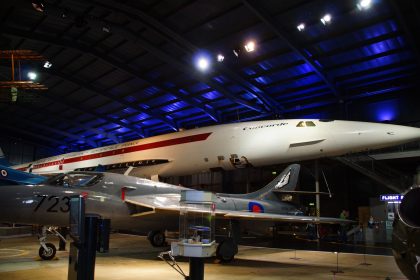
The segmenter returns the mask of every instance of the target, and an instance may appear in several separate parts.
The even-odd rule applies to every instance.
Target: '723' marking
[[[70,208],[70,197],[66,196],[62,197],[54,196],[43,195],[39,195],[37,196],[41,198],[33,212],[37,212],[42,205],[45,204],[50,207],[47,208],[46,212],[69,212]],[[65,203],[63,205],[58,206],[59,202],[61,205],[60,201]]]

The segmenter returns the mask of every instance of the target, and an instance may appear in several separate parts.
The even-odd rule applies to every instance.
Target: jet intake
[[[399,216],[403,223],[412,228],[420,229],[420,217],[418,207],[420,200],[420,187],[414,187],[409,190],[404,196],[403,200],[399,206],[398,212]]]
[[[420,279],[420,216],[417,208],[420,202],[420,187],[416,186],[408,190],[404,195],[404,197],[401,203],[397,209],[398,214],[395,218],[393,225],[392,243],[393,253],[397,264],[403,274],[410,280],[416,280]]]

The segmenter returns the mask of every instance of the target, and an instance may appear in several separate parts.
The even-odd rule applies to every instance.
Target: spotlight
[[[66,7],[61,13],[60,16],[62,19],[66,19],[68,17],[69,11]]]
[[[233,52],[236,57],[239,57],[240,51],[241,53],[241,48],[240,47],[236,47],[237,48],[233,49]]]
[[[206,71],[209,68],[210,64],[210,63],[208,59],[204,57],[200,57],[197,61],[197,65],[198,69],[202,71]]]
[[[325,15],[320,19],[323,24],[326,25],[330,23],[332,18],[330,14],[327,14]]]
[[[110,29],[111,30],[109,26],[104,25],[102,28],[102,31],[106,33],[110,33]]]
[[[303,31],[305,28],[305,24],[304,23],[300,23],[297,27],[297,28],[299,31]]]
[[[44,1],[34,0],[32,0],[32,5],[35,10],[39,12],[44,12],[45,10],[45,6]]]
[[[37,78],[37,74],[34,72],[28,72],[28,74],[27,75],[30,80],[35,80]]]
[[[360,10],[365,10],[369,9],[372,3],[372,1],[370,0],[362,0],[357,4],[357,8]]]
[[[43,67],[48,69],[49,68],[52,66],[52,65],[53,64],[48,61],[46,61],[43,66]]]
[[[222,54],[218,54],[217,57],[217,61],[219,62],[223,62],[224,60],[224,56]]]
[[[255,43],[254,41],[251,41],[247,42],[245,46],[244,46],[246,51],[249,52],[253,52],[255,49]]]

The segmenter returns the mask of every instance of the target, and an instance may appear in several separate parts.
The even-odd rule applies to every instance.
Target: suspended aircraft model
[[[0,221],[38,225],[69,226],[70,196],[77,195],[84,196],[86,203],[86,213],[93,213],[98,214],[104,218],[109,218],[113,229],[126,230],[142,232],[149,232],[149,239],[153,246],[162,246],[165,242],[164,230],[174,230],[178,229],[180,207],[179,203],[181,190],[188,190],[187,188],[119,174],[81,171],[76,171],[54,176],[44,183],[33,185],[17,185],[0,187]],[[320,223],[344,223],[350,221],[334,218],[304,216],[291,202],[283,202],[281,198],[283,192],[289,195],[294,191],[297,184],[300,165],[294,164],[287,167],[278,177],[261,189],[255,192],[247,194],[216,194],[217,198],[215,205],[217,219],[231,220],[235,227],[230,230],[235,238],[227,238],[219,243],[217,251],[218,257],[225,260],[231,260],[237,252],[237,242],[240,220],[263,222]],[[55,245],[45,242],[46,235],[40,238],[41,247],[39,251],[41,258],[50,259],[55,256]]]
[[[38,174],[57,173],[72,171],[94,171],[97,166],[101,165],[108,171],[141,177],[150,178],[157,181],[159,176],[174,176],[194,174],[199,172],[220,169],[229,170],[251,166],[260,166],[342,155],[348,153],[357,152],[396,145],[411,141],[420,140],[420,128],[375,123],[348,121],[289,119],[291,120],[277,120],[246,122],[212,126],[182,131],[89,150],[64,154],[24,164],[13,166],[14,169],[25,170]]]

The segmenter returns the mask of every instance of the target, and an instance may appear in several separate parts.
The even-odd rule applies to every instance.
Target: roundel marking
[[[3,169],[0,171],[1,175],[1,176],[6,177],[8,176],[8,172],[5,170]]]
[[[249,212],[260,213],[264,213],[264,208],[260,203],[254,202],[249,202],[248,207]]]

